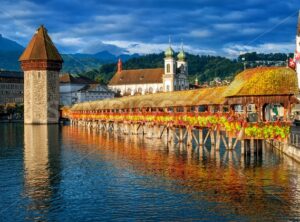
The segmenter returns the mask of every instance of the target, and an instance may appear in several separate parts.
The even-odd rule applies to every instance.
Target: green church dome
[[[170,45],[166,50],[165,53],[165,57],[173,57],[174,53],[173,49],[172,49]]]
[[[178,60],[183,61],[186,59],[186,55],[184,51],[182,49],[178,54],[177,56]]]

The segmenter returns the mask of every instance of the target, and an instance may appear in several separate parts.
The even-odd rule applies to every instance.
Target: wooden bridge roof
[[[80,110],[90,110],[113,109],[117,109],[140,108],[162,108],[182,106],[212,105],[224,104],[226,99],[225,97],[225,93],[227,86],[219,86],[221,87],[204,88],[193,90],[180,91],[159,93],[146,95],[133,96],[111,99],[75,104],[72,108],[73,111]]]
[[[266,98],[269,103],[274,102],[286,102],[286,96],[298,94],[299,90],[298,89],[297,77],[295,71],[286,67],[261,67],[259,68],[247,69],[236,76],[233,82],[228,86],[223,86],[207,88],[203,88],[192,90],[168,92],[145,95],[133,96],[89,102],[75,104],[72,108],[72,110],[91,110],[114,109],[143,108],[160,108],[184,106],[185,107],[203,105],[211,105],[232,104],[238,102],[234,104],[240,104],[241,101],[230,101],[235,99],[242,98],[247,100],[241,103],[244,104],[254,101],[248,99],[250,98],[256,98],[262,101]]]
[[[287,95],[291,95],[299,93],[298,84],[296,72],[290,68],[284,67],[257,67],[259,68],[248,69],[242,72],[235,77],[233,81],[228,87],[226,94],[227,97],[256,96]]]

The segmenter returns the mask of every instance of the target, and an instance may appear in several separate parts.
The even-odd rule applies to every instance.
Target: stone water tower
[[[22,68],[24,72],[24,124],[47,124],[58,123],[59,119],[59,72],[62,67],[63,60],[61,56],[50,38],[45,27],[40,25],[27,47],[19,59]]]

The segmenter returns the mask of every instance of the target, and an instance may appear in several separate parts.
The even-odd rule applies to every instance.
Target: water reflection
[[[27,199],[28,197],[28,204],[26,207],[27,219],[37,221],[42,221],[47,220],[49,209],[55,207],[51,205],[53,198],[57,192],[57,185],[60,181],[60,156],[59,131],[58,126],[53,125],[49,126],[45,125],[24,125],[24,170],[25,168],[24,177],[24,194]]]
[[[162,177],[171,184],[175,183],[177,185],[167,187],[172,191],[178,193],[185,193],[191,199],[198,201],[204,200],[217,203],[211,211],[216,212],[220,212],[225,215],[235,214],[245,216],[251,220],[265,219],[270,220],[297,218],[300,211],[298,178],[299,166],[292,168],[296,173],[296,175],[290,173],[290,167],[285,167],[293,161],[274,155],[275,150],[263,148],[261,155],[241,155],[239,151],[225,151],[223,146],[219,152],[212,148],[208,147],[201,148],[187,147],[183,144],[179,144],[172,146],[168,146],[165,140],[152,139],[148,139],[138,136],[122,136],[118,134],[103,132],[90,131],[80,128],[65,127],[63,130],[63,137],[75,139],[79,149],[85,144],[89,144],[87,152],[98,149],[105,161],[113,163],[114,167],[122,169],[124,168],[129,169],[138,174]],[[146,184],[144,186],[152,186],[153,184]]]

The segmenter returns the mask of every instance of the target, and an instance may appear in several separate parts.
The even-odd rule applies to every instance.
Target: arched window
[[[170,73],[170,64],[167,64],[167,73]]]
[[[149,87],[149,93],[153,93],[153,88],[151,87]]]

